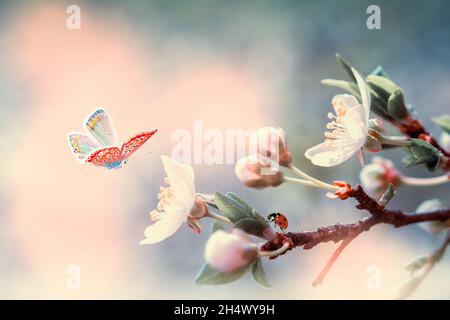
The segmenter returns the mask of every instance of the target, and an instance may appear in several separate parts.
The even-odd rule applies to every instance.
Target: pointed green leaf
[[[227,196],[219,192],[215,192],[215,201],[218,207],[223,214],[233,223],[243,219],[253,217],[252,212],[249,212],[247,207]]]
[[[258,220],[260,219],[250,218],[246,218],[238,221],[234,224],[234,228],[236,228],[240,229],[249,234],[264,238],[264,231],[268,228],[270,228],[269,224],[264,220],[264,221]]]
[[[392,200],[392,199],[395,195],[396,191],[392,183],[390,183],[387,189],[382,196],[379,202],[380,204],[384,206],[387,205],[388,202]]]
[[[230,198],[234,200],[240,204],[250,212],[254,211],[253,210],[253,208],[241,197],[233,192],[227,192],[226,196],[227,195]]]
[[[384,101],[371,89],[371,111],[373,112],[380,117],[384,119],[389,121],[393,120],[393,117],[388,113],[387,108],[387,103]]]
[[[333,79],[324,79],[320,82],[325,85],[335,87],[343,90],[360,99],[360,95],[359,90],[357,84],[352,82],[348,81]],[[376,93],[376,92],[371,89],[371,111],[372,111],[379,116],[387,120],[391,120],[393,118],[387,113],[387,108],[386,101],[383,101]]]
[[[356,79],[352,71],[352,66],[338,53],[336,53],[336,58],[338,62],[339,62],[351,79],[353,83],[356,83]]]
[[[377,66],[371,73],[371,75],[381,76],[387,78],[389,78],[387,72],[383,69],[381,65]]]
[[[433,122],[440,126],[443,129],[449,134],[450,134],[450,115],[441,115],[443,116],[432,118]]]
[[[402,90],[401,89],[397,89],[390,95],[387,104],[387,109],[390,115],[394,117],[395,119],[400,120],[404,119],[405,118],[409,115],[409,113],[404,100],[404,95]]]
[[[263,287],[266,288],[270,288],[270,285],[268,284],[267,277],[264,270],[262,266],[261,259],[258,259],[253,263],[252,268],[252,278],[259,284]]]
[[[413,273],[414,272],[422,268],[430,259],[430,257],[425,255],[421,255],[414,258],[405,265],[405,269],[408,271]]]
[[[414,276],[410,278],[401,285],[397,290],[397,299],[405,299],[412,295],[419,286],[425,277],[421,274],[421,275]]]
[[[348,81],[332,79],[324,79],[320,81],[322,84],[339,88],[348,92],[358,98],[360,98],[360,95],[358,87],[355,83]]]
[[[367,81],[368,84],[371,90],[371,91],[375,93],[377,97],[379,97],[386,105],[387,107],[387,102],[390,95],[390,93],[379,86],[369,81]]]
[[[437,167],[439,163],[440,159],[440,152],[433,146],[427,142],[423,140],[419,139],[412,139],[411,145],[408,149],[409,155],[404,158],[403,161],[406,167],[409,167],[421,164],[423,164],[427,167],[429,171],[434,171]]]
[[[210,264],[205,263],[201,268],[197,275],[195,282],[200,285],[208,284],[211,285],[216,285],[229,283],[234,281],[242,277],[246,273],[247,273],[250,268],[251,264],[248,265],[236,271],[227,273],[218,270],[209,265]]]
[[[375,91],[380,98],[387,103],[388,100],[390,95],[399,88],[396,84],[389,79],[381,76],[371,75],[370,74],[367,78],[367,82],[371,89]]]

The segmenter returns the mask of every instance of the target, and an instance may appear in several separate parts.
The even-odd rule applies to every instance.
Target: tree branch
[[[407,123],[390,122],[395,126],[404,134],[412,138],[417,138],[425,140],[431,144],[441,152],[445,157],[450,157],[450,153],[442,147],[439,144],[433,136],[428,132],[420,121],[415,119],[409,118],[411,119],[407,119]]]
[[[326,227],[321,227],[316,230],[282,234],[278,233],[277,238],[267,242],[262,246],[261,250],[273,251],[281,247],[286,238],[292,243],[290,250],[296,247],[301,247],[306,250],[310,249],[321,243],[332,241],[336,243],[342,240],[342,242],[318,277],[314,280],[313,285],[320,284],[330,268],[348,244],[354,239],[362,233],[371,229],[374,225],[381,224],[390,224],[397,228],[412,224],[429,221],[445,221],[450,218],[450,209],[438,210],[419,214],[413,213],[408,213],[398,210],[389,210],[365,193],[360,185],[348,192],[348,196],[355,199],[358,202],[357,209],[368,211],[371,215],[354,223],[348,224],[337,224]],[[272,260],[277,257],[271,257]]]
[[[448,230],[439,247],[433,252],[429,255],[426,263],[422,266],[417,269],[412,270],[412,273],[409,279],[399,288],[398,293],[399,293],[397,299],[403,299],[407,298],[414,293],[424,280],[429,274],[434,267],[436,263],[440,261],[445,253],[447,248],[450,244],[450,230]]]

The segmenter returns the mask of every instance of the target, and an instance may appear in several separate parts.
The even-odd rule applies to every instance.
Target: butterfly
[[[118,148],[116,134],[112,120],[108,113],[105,109],[100,108],[94,111],[87,119],[84,124],[84,128],[87,133],[73,132],[68,134],[68,139],[74,155],[79,160],[97,166],[104,167],[110,169],[119,169],[127,162],[129,157],[157,132],[157,129],[142,132],[132,137]]]

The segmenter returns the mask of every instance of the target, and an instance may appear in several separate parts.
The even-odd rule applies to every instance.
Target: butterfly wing
[[[122,145],[121,152],[121,157],[120,155],[121,160],[124,160],[128,158],[148,140],[157,132],[157,129],[150,131],[145,131],[134,136]]]
[[[116,145],[117,141],[116,134],[113,123],[111,118],[105,109],[97,109],[93,114],[89,116],[85,123],[85,128],[101,145],[105,146],[109,146]]]
[[[92,137],[84,133],[72,132],[68,136],[69,143],[76,158],[82,161],[94,150],[100,146],[96,140]]]
[[[114,163],[116,163],[120,161],[120,157],[121,151],[119,148],[114,146],[115,147],[106,147],[98,149],[94,151],[87,157],[86,162],[90,163],[97,166],[109,167]]]

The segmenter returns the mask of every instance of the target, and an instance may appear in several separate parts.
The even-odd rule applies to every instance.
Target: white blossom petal
[[[370,90],[368,86],[364,80],[361,76],[356,70],[352,68],[352,71],[356,79],[358,86],[358,88],[360,92],[362,104],[365,110],[365,122],[368,123],[371,103]]]
[[[346,109],[359,105],[359,103],[356,97],[352,95],[348,94],[338,94],[333,97],[332,102],[333,106],[335,106],[337,102],[338,101],[342,99],[343,105]],[[336,107],[334,107],[335,112],[337,112]]]
[[[178,230],[178,229],[188,217],[193,209],[197,211],[194,180],[194,173],[191,166],[179,163],[167,156],[161,156],[162,162],[168,178],[165,182],[170,186],[166,187],[161,187],[160,192],[158,195],[158,201],[157,210],[152,211],[152,219],[157,221],[146,228],[145,233],[146,238],[139,243],[144,244],[150,244],[159,242],[169,237]]]
[[[144,233],[146,238],[139,243],[142,244],[154,244],[159,242],[169,237],[176,232],[186,219],[186,211],[180,211],[178,212],[172,212],[168,213],[164,212],[161,213],[161,219],[146,228]]]
[[[175,191],[177,200],[181,202],[182,205],[188,206],[192,205],[192,204],[195,199],[194,171],[190,165],[179,163],[167,156],[161,154],[161,159],[168,178],[171,186]]]
[[[347,110],[343,119],[344,125],[352,139],[361,142],[361,146],[363,144],[366,138],[368,131],[367,123],[365,121],[365,108],[361,105],[357,105],[352,107]]]
[[[356,143],[352,140],[348,140],[340,143],[335,143],[331,145],[325,142],[317,145],[309,149],[305,153],[305,157],[311,160],[314,165],[326,167],[330,167],[338,165],[344,162],[354,155],[360,148],[360,144]]]

